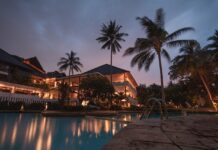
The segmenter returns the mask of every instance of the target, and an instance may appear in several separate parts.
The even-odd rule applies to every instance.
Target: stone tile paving
[[[139,121],[139,120],[134,122],[130,124],[125,128],[123,129],[110,140],[103,148],[103,150],[147,150],[151,149],[158,150],[218,150],[218,115],[192,115],[194,116],[181,117],[169,118],[168,120],[162,121],[158,119],[151,119]]]

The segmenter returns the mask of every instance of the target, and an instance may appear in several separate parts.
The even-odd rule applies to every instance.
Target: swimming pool
[[[82,117],[43,117],[39,114],[29,114],[7,113],[0,113],[0,150],[24,150],[22,149],[30,150],[69,150],[98,150],[111,139],[114,134],[127,125],[120,123],[111,121],[92,118],[93,119]]]
[[[0,150],[59,150],[97,150],[101,149],[103,145],[107,143],[115,134],[127,125],[123,122],[114,122],[116,121],[102,119],[98,117],[97,119],[93,117],[89,118],[85,117],[44,117],[40,114],[28,113],[0,113]],[[131,121],[135,119],[139,119],[141,114],[137,113],[121,113],[116,117],[112,117],[112,118],[125,121]],[[159,118],[159,114],[152,114],[150,118]],[[175,113],[172,114],[175,116]]]

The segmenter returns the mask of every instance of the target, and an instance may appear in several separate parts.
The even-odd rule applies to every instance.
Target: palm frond
[[[123,55],[124,56],[128,56],[133,54],[139,51],[134,47],[128,47],[130,48],[126,49]]]
[[[124,42],[126,40],[122,37],[129,36],[127,35],[129,34],[125,33],[120,32],[120,31],[122,27],[123,26],[117,25],[115,20],[113,21],[110,20],[108,24],[103,24],[102,27],[101,32],[101,36],[96,39],[98,42],[103,44],[101,48],[104,49],[113,50],[111,51],[115,54],[118,50],[119,52],[121,48],[121,45],[119,43],[120,41]]]
[[[70,51],[70,53],[66,53],[66,57],[61,57],[60,60],[57,64],[59,66],[59,70],[62,71],[64,71],[68,69],[71,71],[69,72],[74,72],[74,70],[79,71],[80,71],[80,67],[83,67],[82,63],[80,62],[80,58],[78,57],[76,57],[76,53],[74,51]]]
[[[160,28],[164,28],[164,27],[165,21],[164,23],[165,18],[164,15],[165,17],[164,12],[162,8],[158,8],[160,9],[157,9],[156,14],[155,22],[158,27]]]
[[[155,58],[155,53],[154,53],[150,55],[147,60],[145,64],[145,68],[144,66],[145,70],[145,71],[149,71],[150,66]]]
[[[196,30],[195,29],[191,27],[185,27],[180,29],[179,29],[170,34],[166,37],[166,42],[169,41],[174,40],[178,37],[184,33],[192,31]]]
[[[131,65],[132,67],[136,65],[137,63],[138,65],[138,69],[140,70],[143,66],[147,66],[144,68],[148,68],[145,70],[147,71],[150,66],[151,62],[152,64],[153,59],[149,57],[153,57],[154,58],[153,54],[155,53],[151,53],[148,51],[143,51],[135,55],[131,61]]]
[[[162,55],[164,55],[162,56],[166,58],[168,62],[171,62],[171,59],[169,53],[164,49],[162,49],[161,54]]]
[[[172,47],[182,46],[186,45],[193,42],[193,43],[197,41],[194,40],[174,40],[176,41],[171,41],[165,44],[169,47],[171,47],[174,48]]]

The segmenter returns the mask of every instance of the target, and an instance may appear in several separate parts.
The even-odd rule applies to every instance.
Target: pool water
[[[103,145],[107,143],[120,129],[124,128],[128,124],[124,124],[107,120],[96,119],[92,118],[78,117],[43,117],[39,114],[29,114],[7,113],[0,113],[0,150],[56,150],[96,150],[101,149]],[[130,115],[126,115],[127,119]]]
[[[92,117],[44,117],[39,114],[35,114],[27,113],[23,114],[15,113],[0,113],[0,150],[98,150],[102,148],[115,134],[127,125],[123,122],[117,122],[110,120],[101,119]],[[116,117],[111,117],[114,119],[126,121],[131,121],[135,119],[139,119],[142,114],[136,113],[130,113],[122,114],[122,113]],[[151,114],[150,118],[160,118],[159,114]],[[178,116],[179,114],[172,113],[174,114],[168,114],[171,116]]]

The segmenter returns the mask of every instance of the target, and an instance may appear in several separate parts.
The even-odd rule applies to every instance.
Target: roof
[[[96,73],[97,72],[102,74],[103,75],[108,75],[112,73],[112,74],[116,74],[128,72],[130,71],[126,70],[113,66],[112,66],[108,64],[103,64],[105,65],[102,65],[90,70],[83,73],[84,74]]]
[[[17,59],[15,58],[16,57],[8,53],[2,49],[0,49],[0,61],[5,63],[9,63],[8,64],[20,67],[24,69],[30,69],[28,67]]]
[[[5,50],[1,49],[0,50],[0,61],[4,63],[8,63],[7,64],[19,67],[19,68],[27,70],[27,71],[32,73],[33,74],[37,76],[44,77],[44,74],[41,72],[37,70],[29,65],[25,63],[24,62],[25,59],[21,57],[16,55],[12,55],[6,52]],[[35,60],[36,62],[36,64],[38,60],[36,61],[36,60],[32,59],[34,60],[32,60],[35,64]],[[40,66],[41,66],[39,62],[38,62]]]
[[[47,77],[52,78],[56,78],[65,77],[66,76],[65,73],[61,73],[57,71],[53,71],[55,72],[49,72],[47,73]]]
[[[29,61],[29,63],[35,67],[36,67],[42,71],[42,72],[46,72],[45,71],[38,60],[37,57],[33,57],[31,58],[25,59],[25,61]]]
[[[24,64],[25,59],[19,56],[15,55],[10,55],[12,56],[16,59],[21,63],[27,67],[33,75],[43,77],[45,77],[45,74],[39,71],[33,67],[25,63]]]

